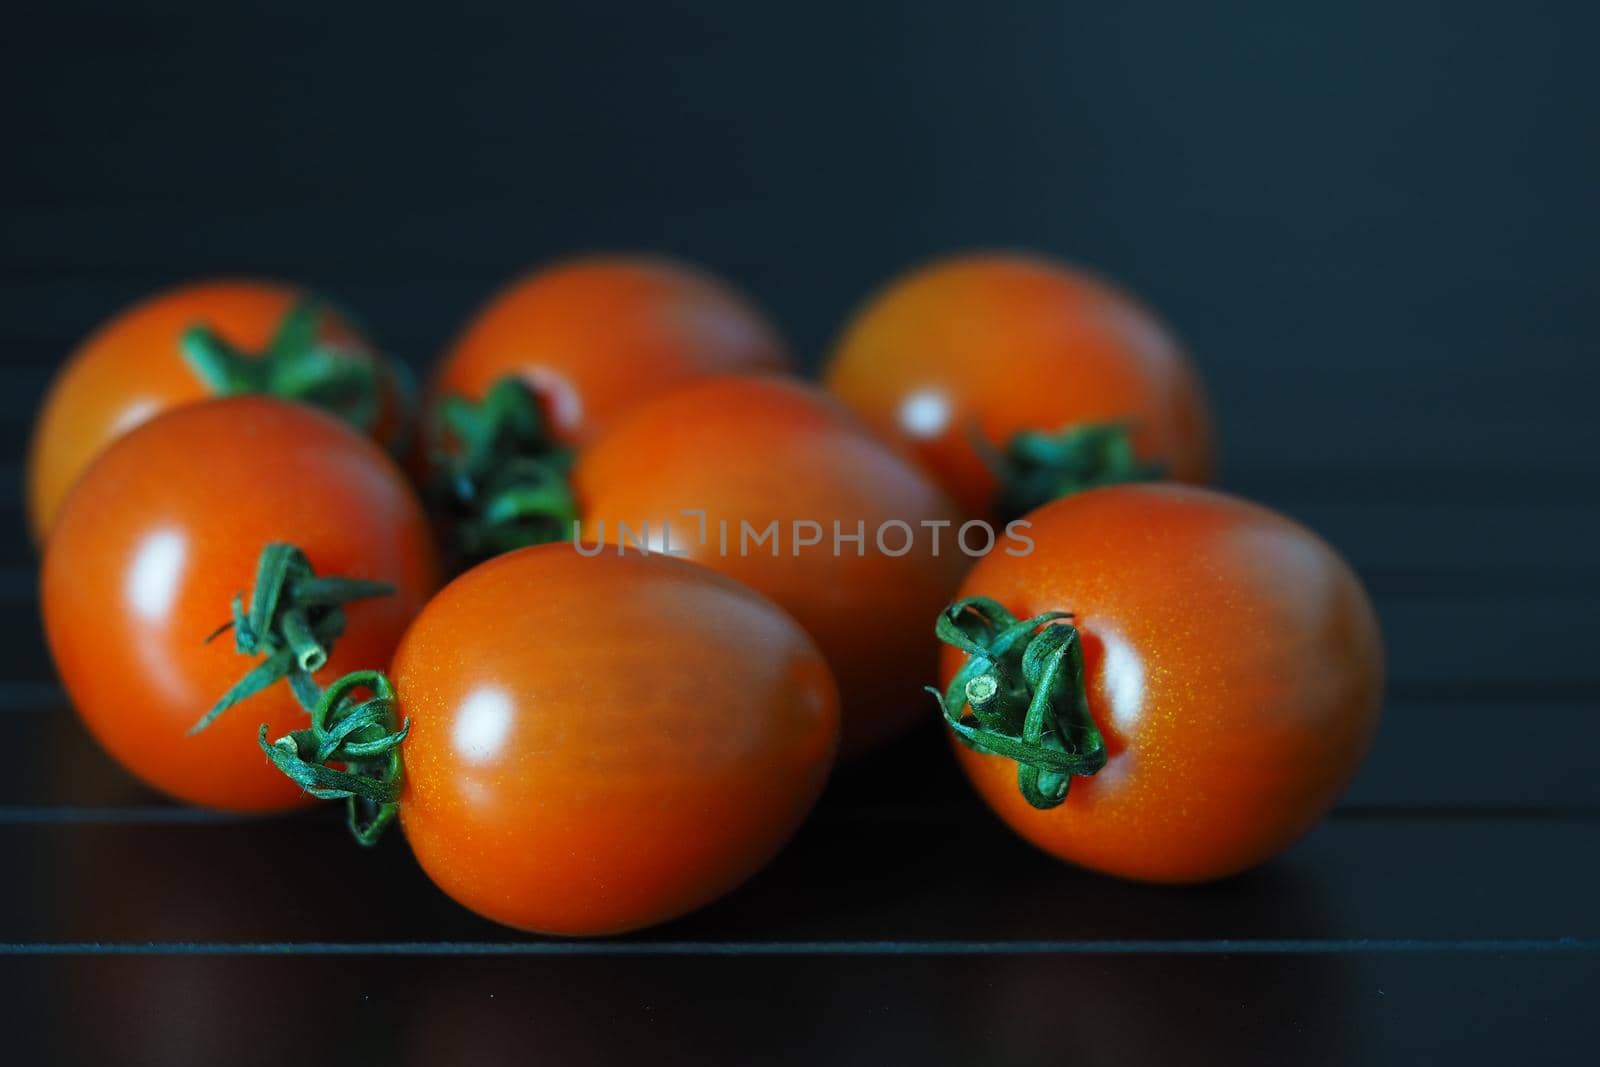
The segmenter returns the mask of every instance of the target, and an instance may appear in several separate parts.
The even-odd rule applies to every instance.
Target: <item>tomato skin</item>
[[[1079,423],[1128,422],[1139,458],[1166,464],[1170,478],[1193,483],[1209,479],[1213,465],[1211,419],[1200,381],[1174,337],[1149,310],[1108,283],[1080,269],[1022,253],[985,252],[950,257],[918,268],[895,280],[868,301],[845,327],[825,369],[824,382],[885,437],[910,451],[966,509],[980,515],[990,512],[998,486],[970,442],[974,429],[999,448],[1024,429],[1051,432]]]
[[[471,319],[436,371],[428,394],[434,399],[450,393],[479,401],[501,377],[519,376],[545,400],[556,434],[567,443],[586,444],[629,408],[676,385],[707,375],[788,370],[792,362],[783,341],[755,306],[725,283],[688,265],[657,257],[610,255],[566,260],[511,282]]]
[[[1046,811],[1030,807],[1019,793],[1014,762],[955,745],[960,763],[983,799],[1022,837],[1064,860],[1124,878],[1186,884],[1225,877],[1261,863],[1299,838],[1327,811],[1359,765],[1376,727],[1382,687],[1382,646],[1373,609],[1357,578],[1331,548],[1304,528],[1266,508],[1207,490],[1171,484],[1100,488],[1049,504],[1030,515],[1035,551],[1024,558],[995,554],[976,564],[961,595],[992,597],[1022,619],[1047,611],[1071,611],[1083,639],[1089,710],[1107,742],[1109,762],[1096,776],[1074,778],[1064,804]],[[946,685],[965,659],[960,650],[946,647],[940,670]]]
[[[308,295],[296,287],[278,282],[233,280],[195,283],[162,292],[129,308],[99,328],[76,349],[52,383],[34,428],[27,461],[26,496],[30,527],[36,542],[42,545],[65,496],[79,476],[106,446],[139,424],[171,408],[206,399],[213,394],[183,359],[178,343],[186,328],[203,323],[243,352],[258,353],[269,343],[285,314]],[[390,446],[399,446],[405,433],[405,399],[392,373],[385,373],[381,412],[372,436]],[[323,318],[324,339],[376,360],[370,344],[335,314]]]
[[[837,746],[839,719],[835,686],[819,653],[798,625],[764,597],[701,568],[654,554],[583,558],[568,544],[548,544],[501,555],[455,579],[420,614],[396,653],[392,676],[410,732],[402,747],[405,774],[399,817],[418,860],[435,882],[458,902],[494,920],[524,930],[583,936],[620,932],[662,922],[708,903],[740,884],[770,859],[804,819],[824,784]]]
[[[274,737],[305,725],[308,717],[282,683],[248,698],[192,738],[186,731],[254,662],[237,654],[227,633],[207,645],[205,638],[228,618],[231,599],[252,587],[259,552],[272,541],[299,545],[321,575],[385,580],[397,585],[395,594],[346,605],[347,629],[316,679],[324,685],[347,671],[387,662],[405,627],[438,583],[437,565],[426,518],[400,470],[379,447],[333,417],[312,409],[260,396],[201,401],[169,412],[125,434],[94,462],[69,496],[46,548],[41,600],[48,642],[59,673],[84,723],[112,756],[151,786],[189,803],[236,811],[281,811],[310,802],[300,788],[276,771],[256,747],[257,729],[265,722]]]
[[[732,377],[697,382],[641,407],[580,455],[573,477],[586,543],[626,541],[648,522],[651,540],[762,592],[795,616],[822,648],[838,680],[844,709],[844,754],[851,757],[892,739],[926,714],[928,702],[921,688],[934,669],[935,649],[929,638],[931,622],[971,562],[955,544],[963,517],[925,474],[875,439],[849,412],[811,385],[774,378]],[[890,519],[908,523],[916,535],[910,551],[898,558],[878,550],[874,532]],[[822,525],[822,543],[795,554],[791,523],[806,519]],[[740,555],[741,520],[759,532],[775,520],[779,539]],[[833,555],[833,522],[851,535],[864,523],[864,555],[849,542]],[[924,521],[945,523],[937,556]],[[701,519],[685,509],[705,510],[706,543],[700,541]],[[730,548],[723,552],[719,530],[726,521]],[[889,547],[899,549],[905,535],[892,532]]]

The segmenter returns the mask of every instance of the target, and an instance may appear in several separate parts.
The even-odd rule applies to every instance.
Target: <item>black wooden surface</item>
[[[0,175],[0,606],[0,988],[6,1047],[27,1062],[275,1062],[341,1054],[390,1062],[613,1061],[1260,1062],[1592,1062],[1593,992],[1600,973],[1600,664],[1593,649],[1600,598],[1600,439],[1590,385],[1599,344],[1595,18],[1576,4],[1117,4],[618,5],[456,3],[445,9],[161,0],[102,6],[73,1],[8,15],[0,56],[7,153]],[[1226,450],[1225,484],[1306,519],[1349,556],[1372,587],[1386,629],[1393,685],[1374,754],[1331,819],[1276,863],[1225,884],[1185,891],[1131,887],[1055,865],[1006,834],[968,795],[933,725],[868,767],[845,770],[795,845],[747,888],[701,914],[638,937],[575,944],[515,936],[457,909],[419,874],[399,840],[360,855],[330,815],[256,822],[171,807],[134,784],[88,740],[56,690],[37,623],[32,556],[17,511],[20,456],[37,396],[71,343],[126,300],[201,272],[270,273],[306,280],[347,302],[393,350],[424,367],[488,288],[524,266],[584,247],[651,247],[706,262],[756,293],[811,363],[860,294],[919,256],[970,244],[1024,244],[1094,263],[1161,306],[1188,340],[1214,389]]]

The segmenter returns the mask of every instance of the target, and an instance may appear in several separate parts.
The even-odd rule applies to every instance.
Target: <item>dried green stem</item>
[[[379,379],[382,361],[369,354],[322,340],[320,327],[325,311],[315,300],[300,300],[286,313],[265,351],[252,354],[239,350],[204,322],[190,326],[180,338],[180,350],[191,369],[212,392],[219,395],[266,394],[313,405],[329,411],[363,432],[371,432],[378,419],[384,382]],[[402,383],[393,383],[398,392]]]
[[[943,694],[930,689],[939,700],[946,721],[960,742],[975,750],[1017,761],[1019,789],[1030,805],[1044,810],[1061,804],[1067,796],[1072,777],[1093,775],[1106,764],[1105,742],[1088,709],[1080,635],[1066,613],[1054,612],[1019,621],[999,603],[981,596],[957,600],[941,613],[935,627],[939,639],[964,651],[969,657]]]
[[[433,496],[450,521],[450,540],[462,566],[528,545],[568,539],[578,512],[569,481],[573,452],[556,439],[537,395],[517,377],[498,380],[479,403],[455,395],[441,399],[437,412],[437,439],[432,443]]]
[[[227,709],[279,681],[287,680],[300,703],[310,712],[323,696],[311,675],[326,665],[330,648],[345,629],[344,603],[392,593],[395,587],[385,582],[315,575],[305,554],[293,545],[277,543],[267,545],[258,559],[255,583],[247,611],[242,595],[232,602],[232,619],[208,637],[208,641],[232,628],[237,653],[264,657],[216,702],[189,732],[202,731]]]
[[[345,675],[326,688],[311,711],[311,725],[269,742],[267,725],[261,725],[257,742],[275,766],[316,798],[346,800],[350,828],[357,841],[366,847],[375,843],[397,813],[403,775],[399,747],[409,732],[409,723],[395,724],[396,696],[392,683],[382,672],[368,670]],[[364,690],[371,696],[358,701],[353,694]]]
[[[1053,500],[1099,486],[1158,479],[1166,473],[1163,465],[1140,460],[1133,449],[1130,427],[1123,423],[1088,423],[1069,426],[1056,433],[1020,431],[1000,451],[974,431],[972,445],[1000,483],[996,504],[997,515],[1007,521],[1020,517]]]

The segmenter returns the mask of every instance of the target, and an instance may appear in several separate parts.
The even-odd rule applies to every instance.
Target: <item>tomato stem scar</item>
[[[1020,621],[995,600],[973,596],[952,603],[940,614],[934,631],[940,640],[967,653],[968,659],[942,694],[930,688],[940,704],[947,724],[960,742],[975,750],[1017,761],[1019,790],[1031,806],[1047,810],[1064,802],[1073,777],[1094,775],[1107,763],[1104,740],[1088,709],[1080,635],[1065,612],[1051,612]]]
[[[294,545],[275,543],[266,545],[258,559],[255,583],[247,611],[242,596],[232,600],[232,618],[206,638],[208,642],[231,628],[237,653],[265,657],[229,689],[189,731],[191,735],[204,729],[228,708],[281,680],[287,680],[303,707],[312,712],[323,695],[311,675],[327,664],[329,649],[343,632],[346,623],[343,605],[351,601],[392,594],[395,587],[385,582],[315,575],[305,554]]]
[[[996,513],[1005,521],[1016,519],[1055,499],[1100,486],[1158,479],[1165,475],[1165,465],[1141,461],[1134,452],[1129,425],[1121,422],[1072,424],[1054,433],[1025,430],[1014,435],[1001,451],[993,445],[973,425],[970,435],[974,450],[999,482]]]
[[[430,442],[431,494],[451,521],[450,540],[462,566],[525,546],[568,539],[579,512],[568,480],[573,452],[556,440],[539,397],[521,380],[512,376],[498,380],[479,403],[452,394],[438,402],[435,440]]]
[[[373,430],[381,407],[378,359],[322,340],[318,331],[325,309],[316,301],[307,299],[298,302],[283,316],[271,341],[261,353],[253,355],[240,351],[203,322],[192,325],[183,334],[178,343],[185,362],[206,387],[217,395],[264,394],[323,408],[365,433]]]

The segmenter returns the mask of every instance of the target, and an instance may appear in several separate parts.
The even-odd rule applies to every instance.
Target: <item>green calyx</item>
[[[444,439],[433,444],[432,462],[435,473],[433,493],[451,519],[451,539],[463,563],[471,563],[529,545],[569,539],[579,510],[568,480],[574,455],[553,436],[547,415],[534,392],[518,378],[499,379],[479,403],[455,395],[441,399],[437,411],[438,428]]]
[[[394,593],[394,586],[383,582],[316,575],[304,553],[293,545],[276,543],[267,545],[258,559],[256,578],[247,610],[241,596],[232,602],[232,619],[209,636],[208,641],[232,628],[235,648],[241,655],[262,656],[261,661],[228,690],[190,730],[191,735],[204,729],[228,708],[282,680],[286,680],[304,708],[314,711],[323,695],[312,675],[326,665],[330,649],[345,627],[344,603]]]
[[[940,614],[934,631],[940,640],[964,651],[969,658],[943,693],[930,689],[939,700],[945,720],[960,742],[973,750],[1017,761],[1020,792],[1031,806],[1046,810],[1065,801],[1073,777],[1093,775],[1106,765],[1107,753],[1102,735],[1089,712],[1080,635],[1065,613],[1053,612],[1020,621],[995,600],[971,596],[952,603]]]
[[[284,316],[267,348],[259,354],[248,354],[233,346],[206,324],[191,325],[179,339],[180,351],[193,372],[216,395],[264,394],[309,404],[326,410],[366,433],[375,427],[380,407],[379,362],[368,355],[324,341],[319,335],[324,309],[314,300],[301,300]]]
[[[261,725],[258,740],[263,752],[280,771],[319,799],[346,799],[350,830],[362,846],[373,845],[397,814],[403,771],[398,748],[408,734],[409,722],[395,726],[395,691],[389,679],[379,671],[360,671],[343,676],[326,689],[311,711],[311,725],[269,742],[267,725]],[[369,694],[366,699],[356,699],[355,694],[362,689]]]
[[[232,628],[236,652],[264,657],[219,700],[189,732],[202,731],[229,707],[283,680],[312,718],[310,726],[268,743],[268,725],[260,726],[259,744],[277,768],[319,799],[347,799],[351,830],[362,845],[371,845],[396,814],[401,776],[398,746],[407,734],[407,726],[394,727],[395,694],[391,682],[379,671],[348,673],[323,691],[312,676],[327,664],[329,652],[347,624],[342,606],[352,601],[394,593],[394,586],[383,582],[316,575],[304,553],[293,545],[273,542],[261,552],[248,610],[241,596],[232,602],[232,619],[208,637],[208,641]],[[366,700],[354,699],[360,689],[371,694]]]
[[[1125,423],[1087,423],[1070,426],[1056,433],[1022,431],[1013,436],[1001,452],[975,434],[973,446],[1000,483],[996,511],[1007,521],[1020,517],[1053,500],[1099,486],[1158,479],[1164,476],[1165,466],[1140,460],[1133,449],[1130,429]]]

